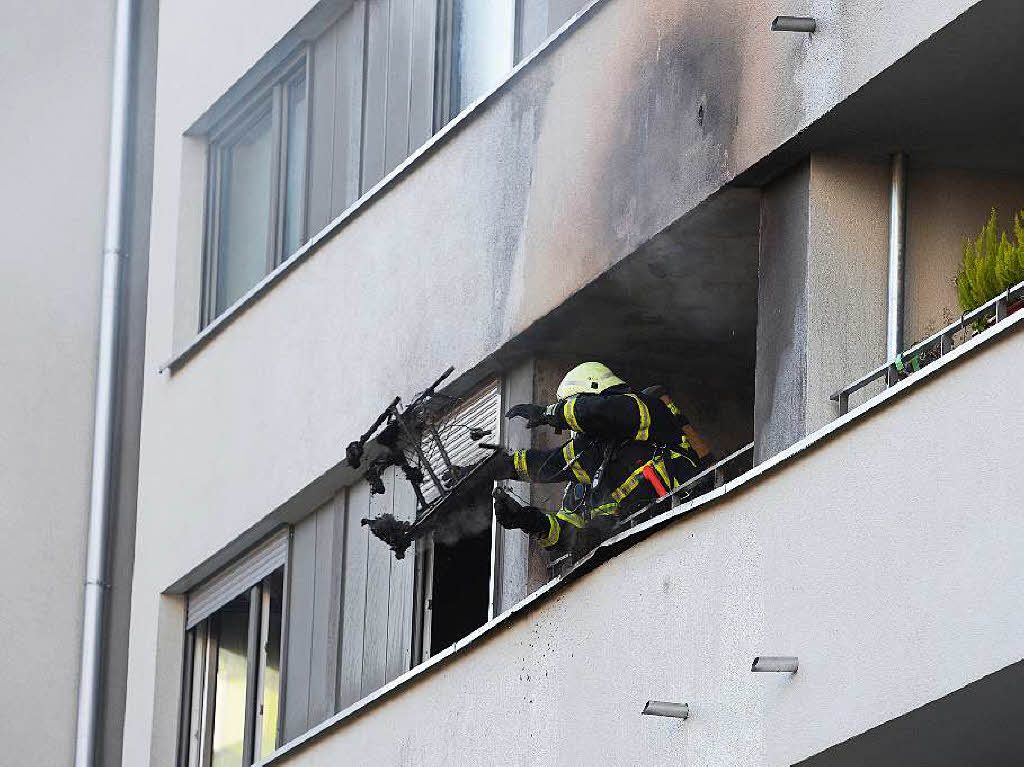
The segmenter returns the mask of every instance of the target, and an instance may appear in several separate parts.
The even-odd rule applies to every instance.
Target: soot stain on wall
[[[648,50],[638,59],[621,88],[624,103],[615,113],[624,116],[607,156],[608,204],[605,218],[615,239],[628,247],[638,234],[660,230],[681,215],[684,204],[719,186],[729,175],[729,149],[734,139],[738,118],[739,72],[743,65],[734,32],[726,28],[725,20],[709,14],[692,13],[674,27],[660,32],[657,49]]]

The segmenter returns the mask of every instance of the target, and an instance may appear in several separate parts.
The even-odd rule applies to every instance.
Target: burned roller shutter
[[[499,380],[494,380],[478,390],[437,421],[432,432],[424,435],[422,448],[424,456],[438,477],[447,477],[449,469],[439,447],[439,441],[453,467],[470,467],[490,456],[492,451],[479,446],[480,434],[494,443],[498,441],[501,419],[501,390]],[[429,503],[440,495],[433,483],[428,480],[423,486],[424,497]]]

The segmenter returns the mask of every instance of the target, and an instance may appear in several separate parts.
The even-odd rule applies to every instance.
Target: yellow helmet
[[[604,364],[596,362],[585,362],[575,367],[567,373],[558,387],[556,395],[559,400],[569,397],[575,394],[590,393],[599,393],[611,387],[626,384],[623,380],[619,378]]]

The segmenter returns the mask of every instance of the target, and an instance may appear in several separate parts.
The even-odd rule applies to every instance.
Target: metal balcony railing
[[[615,529],[616,534],[633,527],[663,511],[694,499],[723,485],[753,466],[753,441],[710,466],[675,489],[664,497],[651,503],[627,517],[619,521]],[[579,558],[588,552],[570,551],[550,561],[548,566],[549,576],[554,577],[564,572]]]
[[[979,332],[977,326],[991,326],[1005,319],[1015,303],[1024,301],[1024,281],[981,306],[962,315],[960,319],[903,352],[894,359],[880,366],[831,395],[830,399],[838,402],[840,415],[848,414],[850,395],[878,380],[885,379],[887,386],[892,386],[900,380],[909,376],[948,353],[954,348]]]
[[[753,441],[710,466],[675,489],[662,499],[652,503],[620,521],[616,530],[631,528],[662,510],[667,501],[674,507],[724,485],[728,481],[752,466]],[[746,458],[750,453],[750,460]]]

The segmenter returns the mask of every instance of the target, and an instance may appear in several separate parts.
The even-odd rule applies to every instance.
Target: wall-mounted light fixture
[[[676,703],[650,700],[646,704],[641,713],[646,715],[687,719],[689,715],[689,708],[687,703]]]
[[[816,30],[816,20],[812,17],[778,16],[773,21],[771,25],[771,31],[814,33]]]
[[[798,669],[798,658],[787,656],[758,656],[754,658],[751,668],[751,672],[774,672],[795,673]]]

